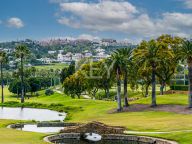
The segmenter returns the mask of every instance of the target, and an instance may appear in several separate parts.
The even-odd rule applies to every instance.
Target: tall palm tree
[[[110,58],[109,59],[109,63],[113,65],[113,69],[116,74],[117,86],[117,98],[118,106],[117,111],[121,111],[122,110],[121,97],[121,75],[123,70],[122,67],[126,65],[125,63],[124,56],[117,51],[119,50],[115,51],[112,53]]]
[[[181,49],[180,47],[180,52],[178,53],[181,59],[186,60],[187,60],[188,68],[189,85],[189,108],[192,108],[192,41],[188,40],[185,40],[183,43]]]
[[[23,68],[24,58],[26,58],[29,54],[30,52],[27,46],[23,45],[18,45],[15,50],[15,54],[17,58],[20,58],[21,68],[20,67],[21,73],[20,72],[21,82],[21,103],[24,103],[24,88],[25,90],[24,85],[24,72]]]
[[[122,68],[124,76],[124,106],[127,107],[129,106],[128,99],[128,87],[127,89],[128,83],[128,72],[129,70],[132,66],[132,60],[133,48],[129,47],[128,48],[124,48],[120,49],[117,50],[118,53],[123,56],[123,59],[121,59],[125,61],[123,63],[126,65],[122,65]]]
[[[1,102],[4,103],[4,84],[3,71],[3,66],[6,62],[7,64],[8,59],[6,53],[4,51],[0,51],[0,67],[1,71],[0,69],[1,73],[1,82],[2,94],[2,98]]]
[[[149,42],[145,41],[142,42],[134,52],[134,56],[136,60],[137,61],[141,64],[149,64],[151,66],[152,70],[152,101],[151,106],[153,107],[157,106],[156,99],[156,69],[158,65],[162,60],[166,58],[174,56],[173,55],[172,50],[168,48],[168,46],[163,43],[159,42],[158,42],[155,40],[150,40]]]

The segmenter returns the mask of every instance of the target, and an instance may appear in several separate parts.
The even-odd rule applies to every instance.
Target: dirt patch
[[[171,112],[181,114],[192,114],[192,109],[187,108],[186,106],[178,105],[159,105],[156,107],[150,107],[149,105],[139,104],[133,104],[135,105],[131,105],[127,108],[123,108],[122,112],[135,112],[150,111],[156,111]],[[110,110],[109,113],[117,113],[116,109],[112,109],[114,110]]]
[[[173,90],[169,90],[163,93],[166,94],[186,94],[187,96],[188,92],[189,91],[185,91]]]

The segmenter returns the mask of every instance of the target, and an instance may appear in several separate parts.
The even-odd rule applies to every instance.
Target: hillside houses
[[[70,52],[66,54],[58,54],[57,61],[60,62],[67,63],[73,61],[78,61],[84,58],[92,58],[94,62],[95,61],[98,61],[102,59],[106,58],[110,55],[105,54],[104,52],[100,52],[93,56],[92,53],[86,52],[88,53],[81,54],[83,53],[76,53],[74,54]]]

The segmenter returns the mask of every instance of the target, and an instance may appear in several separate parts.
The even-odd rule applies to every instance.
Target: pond
[[[138,142],[131,141],[121,140],[102,140],[98,142],[90,142],[74,139],[66,139],[62,140],[59,140],[54,142],[54,143],[59,144],[146,144],[148,143]]]
[[[17,128],[17,130],[27,131],[31,132],[46,133],[56,133],[60,131],[60,130],[64,128],[65,127],[39,127],[35,124],[26,124],[26,126],[25,124],[23,128]]]
[[[55,111],[44,109],[25,108],[11,108],[3,107],[1,108],[0,109],[0,119],[4,119],[21,120],[27,120],[44,121],[54,121],[58,120],[59,121],[63,121],[65,119],[66,115],[66,113],[60,113]]]

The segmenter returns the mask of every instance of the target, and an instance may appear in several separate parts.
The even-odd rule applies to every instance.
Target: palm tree
[[[185,40],[183,43],[179,53],[178,53],[181,59],[186,60],[187,60],[188,68],[189,85],[189,108],[192,108],[192,41],[188,40]]]
[[[2,94],[2,98],[1,102],[4,103],[4,85],[3,72],[3,66],[6,62],[7,64],[8,59],[6,53],[4,51],[0,51],[0,62],[1,76],[1,82]]]
[[[27,46],[23,45],[18,45],[15,50],[16,57],[19,58],[20,58],[21,68],[20,67],[21,73],[20,72],[21,82],[21,103],[24,103],[24,72],[23,68],[24,58],[26,58],[29,54],[30,52]]]
[[[171,57],[173,56],[172,51],[172,50],[168,48],[168,46],[163,43],[155,41],[156,40],[152,40],[148,42],[144,41],[138,47],[134,52],[134,56],[136,60],[138,63],[143,64],[149,64],[151,66],[152,70],[152,101],[151,106],[153,107],[157,106],[156,99],[156,69],[158,65],[162,60],[166,58]]]
[[[118,106],[117,111],[121,111],[122,110],[121,97],[121,75],[123,70],[122,67],[126,65],[125,63],[124,56],[117,51],[119,50],[115,51],[112,53],[110,58],[109,59],[110,64],[114,65],[113,66],[113,69],[116,74],[117,86],[117,98]]]
[[[123,56],[123,58],[124,62],[122,62],[126,65],[122,65],[122,68],[124,76],[124,106],[127,107],[129,106],[128,99],[128,91],[127,87],[128,83],[128,72],[129,70],[132,66],[132,60],[133,48],[129,47],[130,48],[126,48],[118,49],[117,51],[119,54]]]

